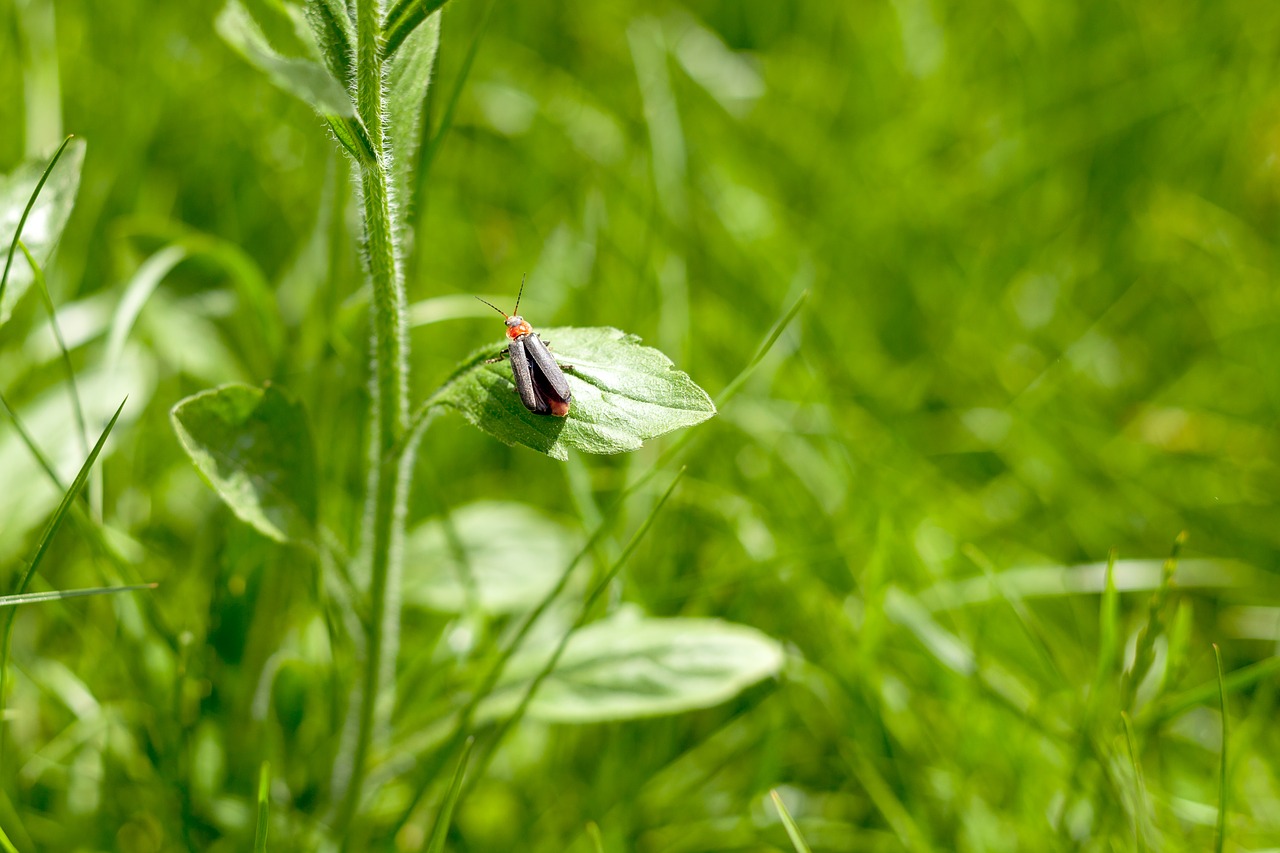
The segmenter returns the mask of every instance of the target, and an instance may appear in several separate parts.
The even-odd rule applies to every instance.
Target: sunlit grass
[[[510,565],[581,550],[575,562],[530,566],[555,594],[497,615],[471,602],[446,613],[412,601],[403,613],[394,705],[371,762],[359,827],[371,849],[607,851],[795,850],[1263,849],[1280,846],[1280,746],[1274,724],[1280,615],[1277,420],[1280,304],[1274,297],[1279,10],[1191,1],[1160,9],[1052,4],[505,4],[449,0],[418,161],[420,181],[401,198],[413,238],[405,267],[414,404],[428,398],[468,354],[494,341],[492,319],[464,308],[529,276],[528,312],[545,326],[617,326],[667,354],[717,401],[717,418],[623,456],[553,459],[502,444],[453,417],[433,417],[420,449],[407,525],[431,525],[462,572],[478,557],[453,513],[481,502],[520,502],[563,545],[511,553]],[[88,142],[80,193],[56,255],[42,272],[54,317],[34,290],[0,329],[0,390],[27,432],[0,416],[0,565],[14,594],[39,553],[40,597],[158,580],[158,589],[13,607],[0,826],[15,849],[316,849],[333,839],[343,729],[365,610],[359,552],[368,397],[370,294],[361,271],[353,179],[322,119],[263,80],[213,30],[222,2],[102,10],[77,0],[0,11],[0,170],[49,157],[65,129]],[[718,706],[678,715],[586,725],[472,720],[517,647],[552,652],[576,622],[634,613],[745,623],[783,644],[784,673]],[[319,546],[280,546],[239,522],[200,481],[167,423],[177,401],[228,381],[287,388],[309,417],[317,453]],[[63,500],[124,393],[130,403],[100,450],[101,500]],[[669,472],[683,464],[682,482],[655,515]],[[0,245],[14,236],[0,210]]]

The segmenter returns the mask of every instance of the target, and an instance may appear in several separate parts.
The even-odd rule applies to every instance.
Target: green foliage
[[[529,704],[527,715],[544,721],[581,723],[620,720],[685,711],[722,703],[756,682],[776,675],[783,661],[779,645],[754,629],[713,620],[642,618],[622,612],[574,633],[555,667]],[[502,682],[480,709],[480,717],[500,717],[512,712],[532,681],[545,664],[552,648],[533,646],[513,659]]]
[[[0,175],[0,244],[6,251],[3,273],[0,277],[0,327],[8,321],[15,306],[35,279],[36,269],[15,256],[19,241],[41,267],[46,265],[65,227],[75,201],[80,181],[86,147],[82,139],[67,139],[49,161],[29,161],[6,175]]]
[[[0,206],[0,252],[13,250],[0,327],[0,389],[25,431],[0,415],[0,573],[12,595],[94,441],[127,393],[129,402],[47,550],[14,614],[0,771],[0,825],[15,850],[251,850],[270,819],[269,850],[665,851],[834,850],[1230,850],[1280,847],[1277,620],[1280,532],[1280,309],[1271,275],[1277,250],[1280,7],[1191,0],[1175,4],[945,3],[598,3],[382,2],[287,0],[113,5],[32,0],[0,6],[0,170],[23,179]],[[572,335],[616,327],[643,339],[715,400],[716,417],[603,456],[566,441],[618,415],[599,386],[572,372],[574,407],[563,423],[523,412],[498,353],[496,318],[473,295],[500,303],[527,271],[526,311],[568,367]],[[312,543],[296,548],[240,521],[205,483],[166,415],[176,403],[239,382],[245,427],[226,421],[223,441],[262,453],[216,471],[271,529]],[[666,643],[690,622],[757,638],[759,681]],[[292,475],[304,435],[314,447],[312,521],[262,485]],[[85,140],[74,207],[44,218],[80,142],[71,142],[37,197],[33,186],[67,132]],[[281,415],[305,404],[306,427],[269,428],[253,414],[284,387]],[[156,591],[71,597],[158,580]],[[469,406],[482,428],[436,414]],[[627,338],[600,364],[629,365]],[[368,70],[389,98],[371,106]],[[21,246],[13,228],[34,196]],[[686,712],[650,715],[658,698]],[[767,795],[784,798],[795,834]]]
[[[406,544],[405,601],[447,612],[462,612],[474,606],[491,615],[527,611],[556,585],[561,568],[569,564],[581,544],[581,537],[527,503],[486,501],[460,506],[444,518],[430,520],[410,532]]]
[[[539,330],[558,361],[565,368],[573,399],[568,416],[563,419],[537,415],[525,409],[516,393],[509,363],[485,363],[502,352],[499,346],[488,347],[470,356],[467,366],[454,375],[432,399],[435,404],[458,410],[473,424],[506,443],[524,445],[560,460],[567,460],[569,448],[600,454],[637,450],[647,440],[679,428],[693,426],[715,415],[715,406],[705,392],[658,350],[638,344],[639,338],[612,328],[579,328],[559,327]]]
[[[183,447],[203,477],[239,518],[275,541],[314,541],[317,516],[317,492],[315,452],[303,406],[274,385],[260,389],[239,385],[227,385],[189,397],[175,405],[170,416]]]

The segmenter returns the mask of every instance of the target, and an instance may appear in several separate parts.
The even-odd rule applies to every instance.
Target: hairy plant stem
[[[367,489],[361,551],[369,567],[369,618],[365,626],[364,656],[355,741],[351,754],[350,775],[337,821],[337,830],[344,835],[360,808],[370,750],[385,721],[397,653],[400,603],[399,581],[407,487],[414,454],[411,446],[397,458],[396,453],[408,424],[407,389],[407,339],[405,331],[405,294],[400,274],[387,167],[388,146],[384,135],[385,97],[382,85],[381,0],[359,0],[357,8],[357,107],[379,162],[360,168],[366,258],[373,294],[373,356]]]

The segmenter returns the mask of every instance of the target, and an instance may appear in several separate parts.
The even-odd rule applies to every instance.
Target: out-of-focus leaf
[[[471,603],[490,613],[511,613],[532,607],[554,586],[563,570],[581,546],[580,537],[524,503],[496,502],[477,502],[455,510],[447,520],[432,520],[416,528],[407,539],[403,589],[405,601],[448,612],[461,612]]]
[[[573,634],[559,662],[533,698],[526,713],[544,721],[581,723],[628,719],[710,707],[730,699],[745,688],[778,672],[783,659],[780,644],[753,628],[710,619],[663,619],[622,616],[589,625]],[[508,667],[502,683],[481,707],[479,717],[504,717],[516,707],[530,680],[538,674],[552,649],[541,647],[517,655]]]
[[[274,49],[249,11],[237,0],[229,0],[214,24],[218,32],[227,43],[267,76],[276,86],[308,103],[330,126],[341,144],[359,161],[369,163],[377,161],[367,136],[357,117],[353,100],[343,86],[320,62],[304,57],[285,56]]]
[[[421,134],[420,125],[440,37],[440,13],[436,12],[415,28],[386,63],[387,85],[386,111],[388,139],[391,150],[391,177],[397,198],[404,204],[410,199],[413,176]]]
[[[243,385],[227,385],[191,396],[177,404],[171,412],[171,419],[182,445],[206,481],[239,518],[267,536],[280,542],[312,539],[317,515],[316,467],[314,448],[304,407],[276,387],[255,388]]]
[[[307,58],[283,56],[273,48],[248,10],[237,0],[230,0],[218,16],[215,25],[220,36],[252,64],[267,75],[276,86],[306,102],[322,115],[355,116],[355,109],[351,97],[323,66]]]
[[[567,418],[533,414],[524,407],[515,391],[511,368],[506,362],[484,364],[501,350],[498,344],[476,353],[436,396],[434,402],[454,408],[476,426],[508,444],[521,444],[558,459],[566,459],[569,447],[601,455],[638,449],[646,439],[702,422],[717,412],[709,396],[660,351],[640,344],[637,337],[609,327],[579,328],[548,328],[540,333],[566,371],[573,399]]]
[[[0,296],[0,325],[8,321],[14,306],[34,281],[33,271],[20,253],[10,251],[18,235],[32,257],[42,266],[46,266],[72,210],[78,188],[86,150],[85,141],[71,138],[66,144],[36,197],[31,200],[48,166],[47,161],[28,161],[6,176],[0,176],[0,252],[6,252],[4,262],[7,273]],[[22,222],[28,203],[32,208]],[[21,235],[16,234],[22,221]]]

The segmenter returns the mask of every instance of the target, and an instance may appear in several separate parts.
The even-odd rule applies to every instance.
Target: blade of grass
[[[800,832],[798,827],[785,805],[780,795],[776,789],[772,789],[769,794],[779,814],[780,818],[797,853],[812,853]]]
[[[803,290],[793,303],[774,324],[752,358],[739,374],[727,385],[715,399],[717,407],[722,406],[736,394],[765,357],[806,302],[809,295],[809,290]]]
[[[426,848],[426,853],[442,853],[453,813],[461,792],[467,765],[474,743],[474,737],[468,737],[464,745],[450,787],[442,803]]]
[[[1024,633],[1032,642],[1033,647],[1042,661],[1056,677],[1059,686],[1069,686],[1069,682],[1053,653],[1053,645],[1047,638],[1022,600],[1010,595],[996,568],[989,558],[973,545],[965,544],[960,550],[981,570],[991,586],[1014,613]]]
[[[591,821],[586,824],[586,832],[591,841],[593,849],[596,853],[604,853],[604,845],[601,831],[595,822]]]
[[[1098,659],[1091,698],[1091,704],[1095,703],[1111,675],[1115,662],[1118,646],[1118,597],[1114,573],[1118,553],[1116,549],[1112,549],[1108,556],[1104,591],[1101,599],[1099,617],[1099,648]]]
[[[1145,819],[1147,815],[1147,793],[1143,774],[1137,753],[1132,723],[1128,714],[1122,710],[1121,715],[1126,742],[1134,776],[1134,789],[1132,793],[1134,801],[1134,826],[1136,841],[1136,849],[1141,853],[1147,849],[1146,844]]]
[[[413,203],[413,210],[422,210],[422,198],[426,191],[428,173],[439,147],[452,126],[456,109],[481,43],[489,25],[496,0],[491,0],[486,6],[478,28],[472,39],[448,99],[438,127],[427,142],[420,149]],[[406,7],[421,5],[422,0],[407,0],[398,5]],[[424,122],[423,131],[427,129],[428,123]],[[396,14],[394,9],[388,20]]]
[[[808,298],[809,290],[804,290],[793,303],[777,320],[754,355],[742,369],[713,400],[718,410],[735,396],[796,316]],[[693,436],[704,434],[700,431],[684,431],[663,453],[654,467],[659,468],[665,467],[686,445]]]
[[[85,508],[76,503],[72,505],[72,517],[80,531],[89,537],[93,544],[123,576],[134,575],[133,568],[128,558],[106,536],[100,523],[89,515]],[[4,409],[12,421],[19,437],[55,488],[60,492],[65,492],[66,488],[49,460],[37,444],[15,411],[9,404],[4,395],[0,393],[0,408]]]
[[[260,769],[257,802],[257,817],[254,846],[255,853],[265,853],[267,846],[267,841],[269,825],[269,793],[271,777],[269,761],[264,760],[261,764]]]
[[[50,326],[59,350],[66,375],[74,417],[78,426],[77,433],[84,455],[89,454],[88,429],[70,355],[57,320],[56,311],[49,292],[42,268],[31,254],[26,245],[19,240],[18,244],[30,266],[36,286],[41,295],[44,305],[49,317]]]
[[[1135,723],[1142,728],[1151,727],[1171,718],[1194,706],[1208,702],[1219,690],[1218,682],[1209,682],[1195,688],[1167,697],[1152,703],[1136,718]],[[1280,672],[1280,657],[1272,657],[1234,671],[1223,680],[1222,687],[1227,693],[1235,692]]]
[[[1153,594],[1149,602],[1147,620],[1138,635],[1133,666],[1123,679],[1121,707],[1132,710],[1138,689],[1155,661],[1155,643],[1165,629],[1164,611],[1170,592],[1172,579],[1181,550],[1187,539],[1187,534],[1184,530],[1176,537],[1172,550],[1163,567],[1161,584]]]
[[[1227,770],[1229,723],[1226,700],[1226,692],[1221,652],[1218,644],[1214,643],[1213,648],[1216,666],[1221,718],[1221,734],[1222,740],[1220,766],[1220,789],[1215,840],[1215,853],[1222,853],[1225,844],[1226,818],[1228,803]]]
[[[0,848],[6,853],[18,853],[17,848],[12,843],[2,829],[0,829]]]
[[[4,270],[0,277],[0,304],[2,304],[10,270],[15,252],[27,220],[49,176],[68,145],[74,137],[69,135],[63,141],[52,157],[41,176],[20,218],[7,254]]]
[[[7,607],[33,603],[98,595],[153,589],[158,588],[158,583],[151,583],[123,586],[62,590],[0,596],[0,607]]]
[[[71,507],[76,497],[87,481],[89,473],[126,404],[122,401],[79,471],[71,486],[64,494],[63,498],[42,535],[34,556],[22,575],[15,593],[20,595],[25,591],[47,552],[54,537]],[[13,627],[16,610],[11,610],[6,613],[3,636],[0,640],[0,709],[2,711],[7,683],[7,668]],[[3,758],[4,737],[0,730],[0,759]]]
[[[571,627],[564,633],[552,654],[529,685],[512,715],[500,724],[481,759],[473,780],[481,779],[507,733],[522,719],[538,690],[554,670],[574,634],[589,621],[592,610],[654,523],[658,514],[681,480],[686,469],[682,467],[674,476],[670,484],[652,508],[613,564],[604,573],[580,606],[578,615]]]
[[[609,509],[604,520],[599,524],[562,572],[557,582],[528,614],[515,634],[498,655],[460,713],[446,744],[439,750],[422,775],[414,793],[395,828],[397,834],[409,818],[440,767],[467,737],[474,714],[480,703],[492,693],[507,665],[536,623],[566,588],[576,568],[586,556],[594,550],[619,514],[626,501],[656,474],[657,468],[651,468],[648,472],[625,490]]]

